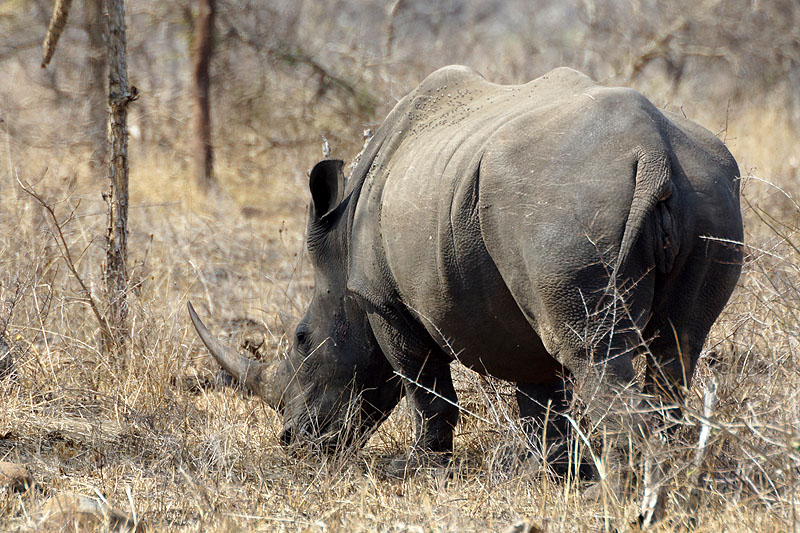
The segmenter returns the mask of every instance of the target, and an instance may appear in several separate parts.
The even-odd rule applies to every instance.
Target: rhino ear
[[[317,219],[322,219],[331,213],[343,200],[345,185],[343,170],[344,163],[340,160],[329,159],[318,162],[311,171],[309,178],[309,186],[312,198],[312,214]]]

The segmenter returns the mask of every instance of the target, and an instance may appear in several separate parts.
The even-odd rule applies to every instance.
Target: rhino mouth
[[[308,416],[287,420],[281,430],[279,437],[281,444],[288,448],[309,448],[331,456],[346,449],[357,449],[362,447],[373,433],[377,425],[371,416],[366,416],[362,413],[351,414],[352,406],[345,410],[344,416],[330,416],[321,421],[315,418]]]
[[[309,422],[302,425],[287,424],[283,426],[279,438],[280,443],[286,448],[293,451],[307,451],[318,452],[325,455],[333,455],[344,449],[349,448],[351,442],[355,439],[342,432],[329,427],[322,430],[313,427],[315,426]]]

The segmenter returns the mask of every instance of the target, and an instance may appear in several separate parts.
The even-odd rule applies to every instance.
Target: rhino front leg
[[[414,451],[424,454],[433,453],[451,454],[453,446],[453,432],[458,419],[457,396],[453,384],[448,361],[428,359],[421,362],[414,360],[400,362],[400,372],[404,379],[407,396],[415,416],[415,436]]]
[[[369,313],[369,320],[376,338],[385,356],[403,380],[407,398],[415,417],[415,435],[413,447],[407,455],[393,461],[389,469],[390,475],[401,477],[423,466],[439,466],[449,462],[453,446],[453,432],[458,419],[457,397],[450,372],[449,361],[421,327],[417,328],[410,320],[394,317],[390,321],[384,313]]]

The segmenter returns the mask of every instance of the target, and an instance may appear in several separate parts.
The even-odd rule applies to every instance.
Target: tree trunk
[[[87,58],[90,74],[90,78],[87,83],[89,114],[89,136],[92,146],[91,166],[94,173],[104,167],[107,151],[107,140],[106,131],[107,117],[105,101],[106,89],[105,83],[106,77],[106,47],[104,37],[105,23],[103,17],[104,0],[85,0],[86,30],[89,46]]]
[[[212,182],[213,155],[212,154],[209,93],[210,85],[209,67],[212,54],[213,36],[216,0],[198,0],[198,13],[195,25],[193,59],[193,117],[194,141],[193,152],[196,182],[203,188],[209,188]]]
[[[127,110],[128,104],[137,98],[136,87],[129,88],[127,78],[125,9],[124,0],[107,0],[108,20],[108,62],[109,70],[108,99],[109,109],[107,133],[110,150],[109,167],[110,192],[104,197],[108,203],[108,216],[106,260],[104,270],[109,328],[113,338],[104,340],[106,353],[113,351],[121,353],[129,338],[127,296],[127,222],[129,161],[128,163]]]
[[[386,34],[384,49],[384,54],[387,56],[391,55],[394,42],[395,20],[398,13],[403,7],[403,0],[394,0],[389,6],[387,10],[387,18],[385,34]]]

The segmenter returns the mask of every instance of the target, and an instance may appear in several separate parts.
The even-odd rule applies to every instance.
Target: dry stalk
[[[384,47],[386,57],[390,55],[393,47],[394,41],[395,20],[399,11],[402,8],[403,0],[394,0],[387,9],[386,35]]]

